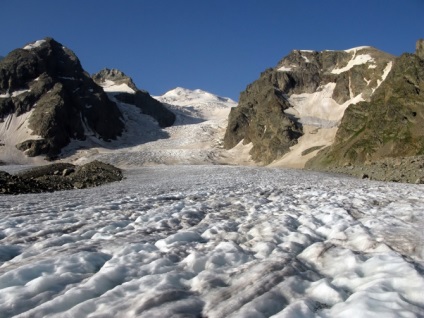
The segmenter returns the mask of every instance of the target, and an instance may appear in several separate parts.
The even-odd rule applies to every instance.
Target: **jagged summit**
[[[138,90],[138,89],[131,78],[123,73],[123,72],[117,69],[110,69],[106,68],[92,76],[93,80],[101,86],[104,87],[112,86],[112,84],[117,86],[123,84],[127,85],[128,87],[134,91]]]

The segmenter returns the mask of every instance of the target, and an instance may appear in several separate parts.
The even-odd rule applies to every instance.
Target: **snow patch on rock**
[[[27,50],[31,50],[39,47],[47,41],[45,40],[38,40],[34,42],[25,46],[23,49]]]
[[[354,51],[355,53],[351,60],[349,61],[347,65],[341,68],[336,68],[331,71],[332,74],[339,74],[347,71],[357,65],[360,65],[376,61],[368,54],[366,54],[356,55],[356,51]]]

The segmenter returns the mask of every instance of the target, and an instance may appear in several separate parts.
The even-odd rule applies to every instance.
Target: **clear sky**
[[[396,55],[414,51],[416,39],[424,38],[424,0],[295,0],[289,1],[277,0],[98,0],[3,0],[0,6],[0,24],[1,30],[0,55],[5,55],[12,50],[33,41],[50,36],[74,51],[80,59],[83,66],[90,74],[105,68],[118,68],[131,77],[139,88],[147,90],[153,95],[160,95],[178,86],[193,89],[200,88],[216,94],[238,100],[239,94],[267,68],[272,67],[293,49],[334,50],[369,45]]]

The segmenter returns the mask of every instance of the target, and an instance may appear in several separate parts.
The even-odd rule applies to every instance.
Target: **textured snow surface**
[[[258,317],[424,317],[424,288],[423,237],[424,203],[422,186],[414,185],[380,183],[302,171],[224,166],[156,166],[127,171],[125,180],[97,188],[43,194],[0,197],[0,317]]]

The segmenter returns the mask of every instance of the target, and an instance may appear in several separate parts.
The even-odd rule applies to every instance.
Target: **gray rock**
[[[424,59],[424,39],[419,39],[416,43],[416,55],[422,59]]]

